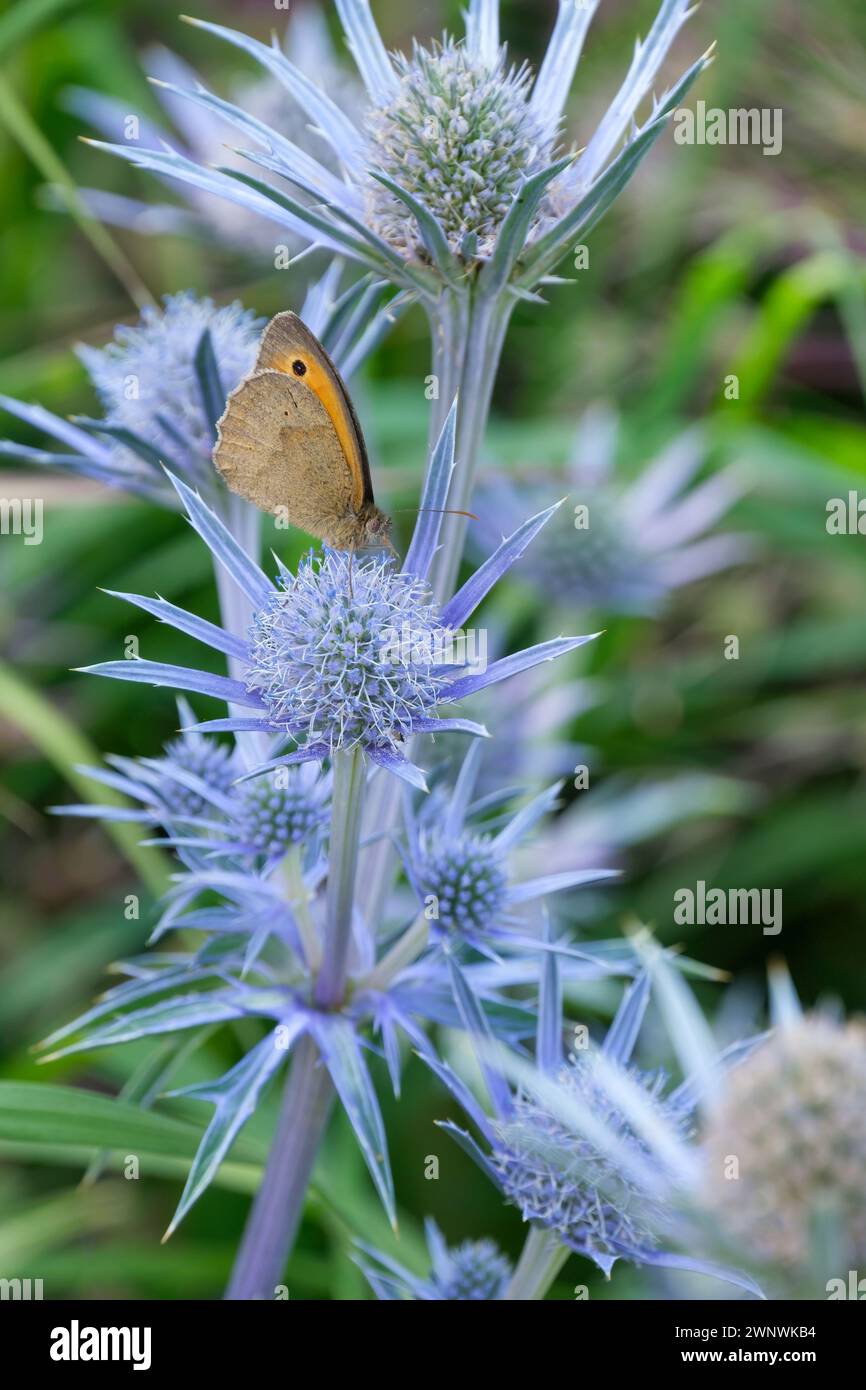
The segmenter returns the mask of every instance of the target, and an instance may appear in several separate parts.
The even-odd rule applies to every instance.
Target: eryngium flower
[[[360,1246],[366,1258],[357,1261],[380,1301],[495,1301],[503,1298],[512,1272],[511,1264],[490,1239],[464,1241],[458,1246],[448,1247],[435,1222],[428,1218],[425,1228],[432,1271],[427,1279],[419,1278],[385,1253],[365,1245]]]
[[[590,1141],[576,1134],[535,1098],[518,1093],[511,1116],[494,1127],[499,1137],[491,1158],[505,1196],[522,1211],[523,1219],[551,1229],[568,1247],[590,1256],[605,1268],[620,1256],[640,1260],[657,1248],[669,1214],[629,1177],[629,1171]],[[651,1160],[650,1150],[595,1076],[596,1056],[571,1054],[554,1079],[566,1096],[571,1095],[583,1103],[634,1158],[637,1165]],[[670,1128],[682,1130],[685,1117],[679,1109],[662,1098],[663,1075],[632,1072],[632,1079],[642,1086],[646,1102]]]
[[[216,193],[330,250],[347,254],[401,286],[436,297],[443,282],[455,285],[465,270],[501,253],[494,278],[501,287],[512,276],[522,291],[539,283],[610,206],[708,61],[706,54],[653,103],[640,127],[636,112],[651,94],[671,44],[690,13],[690,0],[663,0],[651,30],[637,46],[621,87],[580,155],[552,160],[573,78],[598,1],[561,0],[548,50],[537,74],[510,67],[499,39],[499,0],[469,0],[465,43],[448,40],[430,50],[415,47],[410,58],[388,54],[366,0],[336,0],[339,14],[367,93],[368,111],[356,122],[279,50],[237,31],[197,18],[190,22],[250,54],[287,89],[330,146],[340,165],[340,175],[249,113],[202,88],[180,91],[189,102],[232,123],[243,135],[248,174],[224,167],[214,170],[175,150],[109,143],[101,147],[164,178],[175,178],[204,193]],[[370,191],[380,178],[395,202]],[[293,187],[290,195],[273,186],[274,174]]]
[[[520,915],[521,908],[555,893],[615,877],[615,870],[587,868],[524,878],[511,872],[510,856],[556,805],[562,783],[552,785],[510,814],[503,812],[501,795],[481,800],[479,810],[491,810],[491,802],[500,813],[495,821],[474,818],[477,808],[472,802],[483,746],[477,741],[464,759],[452,791],[437,785],[418,811],[407,801],[405,815],[407,836],[406,873],[430,924],[431,938],[450,949],[465,943],[485,954],[504,946],[540,950],[540,941],[528,934]]]
[[[484,933],[494,926],[506,900],[507,882],[502,856],[489,837],[465,835],[454,839],[437,839],[430,846],[418,866],[419,884],[425,896],[431,895],[437,898],[439,928],[447,933],[474,935]]]
[[[86,803],[52,808],[59,814],[106,820],[136,821],[147,826],[159,827],[186,863],[200,867],[220,856],[251,866],[278,864],[291,847],[303,844],[313,846],[327,819],[329,781],[312,765],[296,768],[282,768],[241,783],[243,767],[235,749],[193,729],[195,715],[186,700],[178,699],[178,712],[185,731],[165,745],[163,756],[156,758],[107,757],[108,768],[80,768],[94,781],[124,795],[133,807]]]
[[[100,349],[80,345],[77,351],[92,380],[101,401],[105,425],[143,439],[168,466],[197,485],[209,485],[212,479],[213,424],[203,399],[196,357],[204,331],[208,331],[223,392],[227,395],[252,368],[264,322],[237,302],[218,308],[210,298],[199,299],[189,291],[165,296],[163,310],[145,306],[138,324],[117,326],[113,342]],[[122,467],[133,466],[138,456],[118,439],[112,444],[116,462]]]
[[[314,744],[324,744],[329,752],[361,742],[393,746],[410,735],[416,722],[430,716],[447,687],[448,676],[437,670],[431,653],[444,647],[449,636],[422,580],[396,570],[387,553],[361,560],[343,552],[327,550],[322,557],[307,556],[294,575],[285,573],[272,598],[255,616],[250,637],[249,689],[260,694],[272,726]],[[387,635],[411,629],[413,641],[397,661],[391,651]]]
[[[710,532],[742,494],[743,485],[731,467],[693,486],[707,449],[698,429],[680,432],[632,481],[616,474],[620,432],[618,417],[602,405],[586,412],[575,439],[565,478],[556,474],[549,486],[569,488],[569,497],[547,534],[545,546],[532,551],[524,575],[546,598],[628,614],[655,613],[676,589],[744,560],[752,550],[748,539],[741,534]],[[482,520],[474,534],[489,546],[495,545],[500,531],[549,489],[511,486],[498,479],[495,485],[483,486],[475,504]]]
[[[191,521],[221,567],[250,602],[253,619],[246,640],[160,599],[120,595],[230,658],[235,678],[145,660],[110,662],[89,669],[116,678],[212,695],[243,711],[197,726],[200,732],[257,732],[294,740],[298,750],[262,764],[256,771],[321,759],[359,744],[374,763],[422,788],[426,786],[422,772],[405,758],[401,746],[412,734],[454,731],[483,736],[487,731],[473,721],[441,716],[440,706],[452,704],[496,682],[582,645],[589,637],[554,639],[488,665],[483,672],[470,674],[429,639],[456,633],[497,581],[521,555],[556,509],[552,507],[525,522],[441,609],[434,608],[426,587],[428,569],[438,542],[442,509],[453,468],[456,411],[452,408],[429,466],[417,527],[401,572],[389,557],[362,559],[327,551],[322,559],[306,561],[295,577],[281,564],[279,583],[275,586],[241,548],[218,517],[180,479],[173,480]]]
[[[551,144],[541,121],[530,105],[532,71],[527,66],[509,67],[502,49],[490,65],[464,46],[447,37],[430,49],[414,44],[411,58],[396,54],[394,64],[399,85],[388,103],[370,107],[365,122],[370,141],[370,162],[427,206],[441,224],[452,250],[489,255],[504,217],[523,181],[542,170],[550,162]],[[425,255],[416,225],[406,216],[406,205],[379,181],[369,180],[367,199],[371,225],[409,259]]]
[[[807,1279],[815,1224],[822,1215],[831,1220],[836,1238],[841,1237],[843,1257],[862,1269],[866,1260],[866,1025],[860,1020],[842,1024],[818,1015],[809,1015],[781,1029],[729,1074],[719,1106],[712,1114],[704,1140],[707,1199],[726,1236],[759,1263],[768,1265],[785,1282]]]

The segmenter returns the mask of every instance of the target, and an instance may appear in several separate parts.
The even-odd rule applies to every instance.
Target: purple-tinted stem
[[[284,1092],[279,1118],[259,1190],[256,1194],[225,1297],[229,1300],[272,1300],[282,1280],[303,1210],[304,1201],[321,1139],[324,1134],[334,1094],[330,1077],[311,1038],[303,1037],[297,1046]]]

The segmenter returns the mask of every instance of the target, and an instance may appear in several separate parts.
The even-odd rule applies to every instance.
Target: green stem
[[[344,991],[351,940],[354,899],[366,775],[364,756],[360,744],[349,750],[335,752],[332,761],[332,811],[323,964],[315,985],[315,1002],[319,1007],[330,1008],[339,1003]]]
[[[571,1252],[549,1232],[537,1226],[531,1226],[515,1271],[504,1296],[506,1300],[535,1301],[542,1300]]]

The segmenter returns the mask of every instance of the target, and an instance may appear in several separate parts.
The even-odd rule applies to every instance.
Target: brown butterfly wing
[[[299,356],[312,367],[305,384],[323,389],[331,388],[337,413],[343,416],[348,432],[354,439],[356,450],[349,450],[349,468],[355,473],[353,507],[357,513],[365,503],[374,503],[374,497],[368,456],[361,426],[345,384],[330,357],[316,337],[295,313],[287,311],[275,316],[267,325],[260,344],[255,370],[272,369],[293,375],[292,364]]]
[[[311,391],[279,370],[256,370],[230,394],[224,414],[218,422],[218,440],[212,457],[230,489],[266,511],[286,515],[288,522],[327,542],[333,541],[352,506],[353,480],[328,412]]]

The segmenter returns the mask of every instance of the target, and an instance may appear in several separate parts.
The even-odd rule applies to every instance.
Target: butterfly
[[[267,323],[254,368],[227,397],[226,409],[218,422],[213,461],[230,489],[262,509],[285,517],[289,523],[315,536],[334,549],[352,551],[375,545],[390,545],[390,518],[375,505],[369,463],[361,428],[345,385],[322,344],[294,312],[281,312]]]

